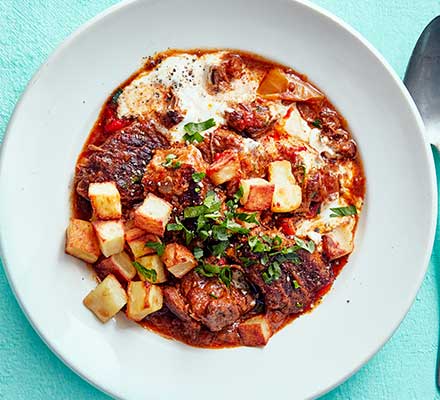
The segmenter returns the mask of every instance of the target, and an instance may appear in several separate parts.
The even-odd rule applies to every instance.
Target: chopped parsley
[[[161,164],[163,166],[167,168],[170,168],[177,169],[181,167],[181,162],[176,160],[174,160],[178,157],[174,154],[168,154],[165,158],[166,161]]]
[[[205,178],[206,174],[205,172],[196,172],[192,174],[192,178],[195,183],[199,183],[200,182]]]
[[[183,138],[187,141],[191,143],[195,141],[200,143],[205,139],[200,133],[215,126],[216,124],[213,118],[211,118],[205,121],[197,123],[191,122],[184,125],[184,131],[186,132]]]
[[[309,253],[313,253],[315,250],[315,243],[311,240],[308,241],[308,242],[299,238],[295,236],[295,242],[299,248],[300,248],[309,252]]]
[[[162,255],[163,255],[165,248],[165,244],[158,242],[150,241],[145,244],[145,247],[148,247],[156,251],[157,255],[161,256]]]
[[[317,128],[322,129],[322,121],[319,119],[315,119],[312,123],[312,125],[316,127]]]
[[[351,206],[344,207],[330,208],[330,209],[332,212],[332,214],[330,214],[330,217],[341,217],[346,216],[357,215],[357,210],[355,206],[353,205],[349,205]]]
[[[222,267],[210,264],[202,263],[198,267],[194,270],[199,274],[206,277],[213,277],[217,276],[220,281],[224,283],[228,288],[232,280],[232,269],[228,266],[224,266]]]
[[[119,89],[117,89],[115,93],[113,95],[111,99],[111,101],[113,104],[117,104],[119,98],[123,91],[120,87]]]
[[[293,280],[292,283],[294,289],[296,289],[300,288],[300,286],[297,280]]]
[[[281,276],[282,271],[281,270],[280,265],[279,263],[275,261],[268,267],[266,271],[263,272],[261,276],[262,276],[263,281],[267,284],[271,284],[273,281],[278,280]]]
[[[132,263],[134,267],[135,267],[139,274],[147,280],[153,283],[156,282],[157,278],[157,274],[156,270],[152,269],[145,268],[143,265],[136,261],[135,261],[133,262]]]

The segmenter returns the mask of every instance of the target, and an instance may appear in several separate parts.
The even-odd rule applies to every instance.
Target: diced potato
[[[89,263],[95,263],[100,255],[100,251],[97,239],[91,223],[89,222],[78,219],[71,219],[66,232],[66,244],[65,249],[66,253],[85,261]]]
[[[112,255],[117,254],[122,252],[124,248],[124,232],[123,225],[121,221],[95,221],[92,223],[95,230],[98,240],[100,248],[105,257],[109,257]]]
[[[288,79],[286,75],[283,71],[278,68],[273,68],[267,73],[261,82],[259,87],[257,91],[259,95],[264,96],[278,94],[286,92],[288,89],[289,83]]]
[[[163,236],[167,224],[171,216],[172,208],[171,204],[153,194],[149,193],[140,207],[135,210],[134,217],[136,226],[148,232],[161,236]]]
[[[156,279],[153,283],[164,283],[167,279],[166,273],[163,262],[157,254],[153,254],[155,255],[150,255],[136,259],[141,265],[147,269],[151,269],[156,271]],[[142,274],[138,274],[141,279],[146,280]]]
[[[275,184],[269,182],[264,179],[260,178],[253,178],[249,179],[242,179],[240,182],[241,186],[243,189],[243,195],[240,200],[242,205],[249,210],[258,211],[267,210],[271,208],[272,200],[275,189]]]
[[[192,253],[184,246],[177,243],[172,243],[166,245],[164,253],[162,256],[162,260],[170,273],[172,273],[175,277],[180,278],[193,269],[197,264],[197,262],[194,257]]]
[[[94,267],[100,277],[103,277],[109,274],[113,274],[120,282],[128,281],[132,279],[136,274],[136,270],[133,266],[130,258],[127,253],[121,252],[103,260]]]
[[[91,183],[89,186],[88,193],[94,213],[95,217],[102,220],[121,219],[122,214],[120,194],[114,182],[105,182],[103,183]]]
[[[241,323],[238,328],[239,334],[241,338],[244,345],[249,346],[264,346],[268,341],[271,335],[271,329],[267,321],[264,316],[256,316]]]
[[[354,247],[354,237],[355,217],[349,217],[347,221],[338,226],[332,231],[322,237],[323,253],[327,256],[329,260],[334,260],[341,257],[346,255],[352,252]]]
[[[110,274],[93,290],[85,297],[83,301],[84,305],[92,311],[102,322],[106,322],[121,310],[127,302],[127,296],[125,291],[119,282],[114,276]]]
[[[163,305],[163,297],[161,288],[159,286],[150,284],[142,281],[131,281],[128,286],[128,294],[127,317],[135,321],[140,321],[148,315],[161,309]]]
[[[127,224],[129,223],[126,223],[125,226],[125,238],[127,242],[138,238],[145,235],[147,233],[144,230],[134,226],[127,229]],[[134,224],[134,220],[129,222],[133,222]]]
[[[269,181],[275,185],[275,190],[273,195],[271,208],[272,212],[290,212],[295,210],[301,205],[302,197],[301,187],[297,185],[291,169],[291,163],[288,161],[276,161],[269,164],[268,170],[269,174]]]
[[[127,239],[127,242],[135,258],[138,258],[147,255],[156,253],[155,250],[150,247],[146,246],[146,242],[156,242],[161,243],[161,241],[157,235],[149,234],[144,234],[143,236],[130,240]]]
[[[207,174],[210,179],[215,185],[219,185],[231,180],[239,175],[240,167],[240,163],[239,158],[237,153],[231,151],[227,151],[222,153],[218,160],[211,164],[207,170]]]

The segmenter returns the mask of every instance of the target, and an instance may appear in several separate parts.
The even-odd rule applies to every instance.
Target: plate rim
[[[423,251],[425,257],[420,263],[420,267],[412,291],[407,297],[409,301],[402,315],[390,332],[381,341],[362,361],[349,372],[333,383],[312,394],[310,398],[317,398],[329,392],[343,383],[357,372],[375,355],[379,352],[395,333],[407,315],[415,300],[428,269],[435,238],[438,209],[438,192],[434,159],[430,145],[427,139],[425,127],[420,114],[410,94],[397,74],[390,64],[374,46],[359,32],[343,20],[324,8],[307,0],[287,0],[287,2],[296,3],[312,10],[334,23],[347,32],[369,51],[371,55],[377,59],[397,86],[410,109],[417,125],[418,129],[414,134],[419,135],[424,145],[424,157],[428,166],[430,194],[430,210],[431,220],[428,235],[429,240],[425,244]],[[0,183],[2,182],[4,157],[15,121],[18,117],[22,104],[35,83],[39,80],[40,76],[48,65],[78,37],[86,33],[92,27],[108,16],[132,4],[143,2],[152,2],[156,0],[123,0],[105,9],[78,27],[56,46],[33,75],[21,94],[8,121],[0,149]],[[49,338],[44,335],[20,298],[9,269],[11,262],[6,257],[2,232],[0,228],[0,257],[3,263],[5,274],[9,285],[20,308],[33,329],[55,356],[62,361],[64,365],[95,388],[113,398],[117,396],[91,377],[87,376],[80,368],[71,364],[61,349],[51,343]]]

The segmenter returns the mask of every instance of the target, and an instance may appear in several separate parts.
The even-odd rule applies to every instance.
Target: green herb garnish
[[[218,299],[218,295],[217,297],[214,293],[210,293],[210,297],[215,298],[213,299]]]
[[[322,129],[322,121],[319,119],[315,119],[312,123],[312,125],[316,127],[317,128]]]
[[[163,166],[167,168],[171,168],[176,169],[180,168],[182,162],[174,160],[178,157],[174,154],[168,154],[165,158],[166,161],[161,164]]]
[[[295,242],[299,247],[300,248],[305,250],[309,252],[309,253],[313,253],[315,249],[315,243],[311,240],[308,241],[308,242],[301,239],[295,236]]]
[[[205,172],[196,172],[192,174],[192,178],[195,183],[199,183],[200,182],[205,178],[206,174]]]
[[[298,282],[296,281],[298,280],[293,280],[292,283],[294,289],[296,289],[300,288],[300,286]]]
[[[330,208],[330,209],[332,212],[332,214],[330,214],[330,217],[341,217],[346,216],[357,215],[357,210],[355,206],[353,205],[349,205],[351,206],[344,207]]]
[[[276,261],[275,261],[268,267],[266,271],[264,271],[261,275],[263,280],[266,284],[270,284],[274,281],[279,279],[281,276],[282,270],[281,272],[280,264]]]
[[[119,98],[123,91],[120,87],[113,95],[111,99],[111,101],[113,104],[117,104]]]
[[[199,247],[195,247],[193,250],[194,257],[198,260],[200,260],[203,256],[204,252],[203,249]]]
[[[183,138],[187,141],[191,143],[195,141],[200,142],[204,141],[204,137],[200,133],[210,128],[215,126],[216,124],[213,118],[211,118],[205,121],[197,123],[191,122],[184,125],[184,131],[186,132]]]
[[[163,255],[165,248],[165,244],[158,242],[150,241],[145,244],[146,248],[147,247],[154,249],[159,256]]]
[[[157,274],[156,270],[152,269],[148,269],[143,266],[143,265],[136,261],[132,262],[133,265],[141,276],[142,276],[147,280],[153,283],[156,282],[157,278]]]

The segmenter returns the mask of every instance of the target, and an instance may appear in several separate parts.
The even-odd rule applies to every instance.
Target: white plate
[[[437,202],[431,151],[423,140],[421,120],[406,90],[388,65],[369,44],[350,28],[319,8],[300,1],[224,0],[220,3],[203,0],[149,0],[119,4],[87,24],[64,43],[34,77],[17,107],[10,123],[2,152],[0,179],[1,195],[0,211],[2,252],[11,285],[25,313],[41,337],[66,364],[91,383],[114,396],[132,399],[224,399],[231,395],[255,399],[315,397],[339,384],[361,366],[386,342],[410,307],[425,273],[433,241]],[[358,233],[356,249],[331,291],[315,311],[300,318],[274,336],[265,349],[243,348],[214,351],[191,348],[146,331],[120,317],[103,326],[82,304],[82,299],[94,285],[94,281],[82,263],[63,254],[64,231],[68,221],[70,184],[77,156],[104,100],[112,90],[138,68],[143,57],[167,48],[226,47],[250,50],[288,65],[309,76],[329,97],[348,120],[364,161],[367,180],[367,198]]]

